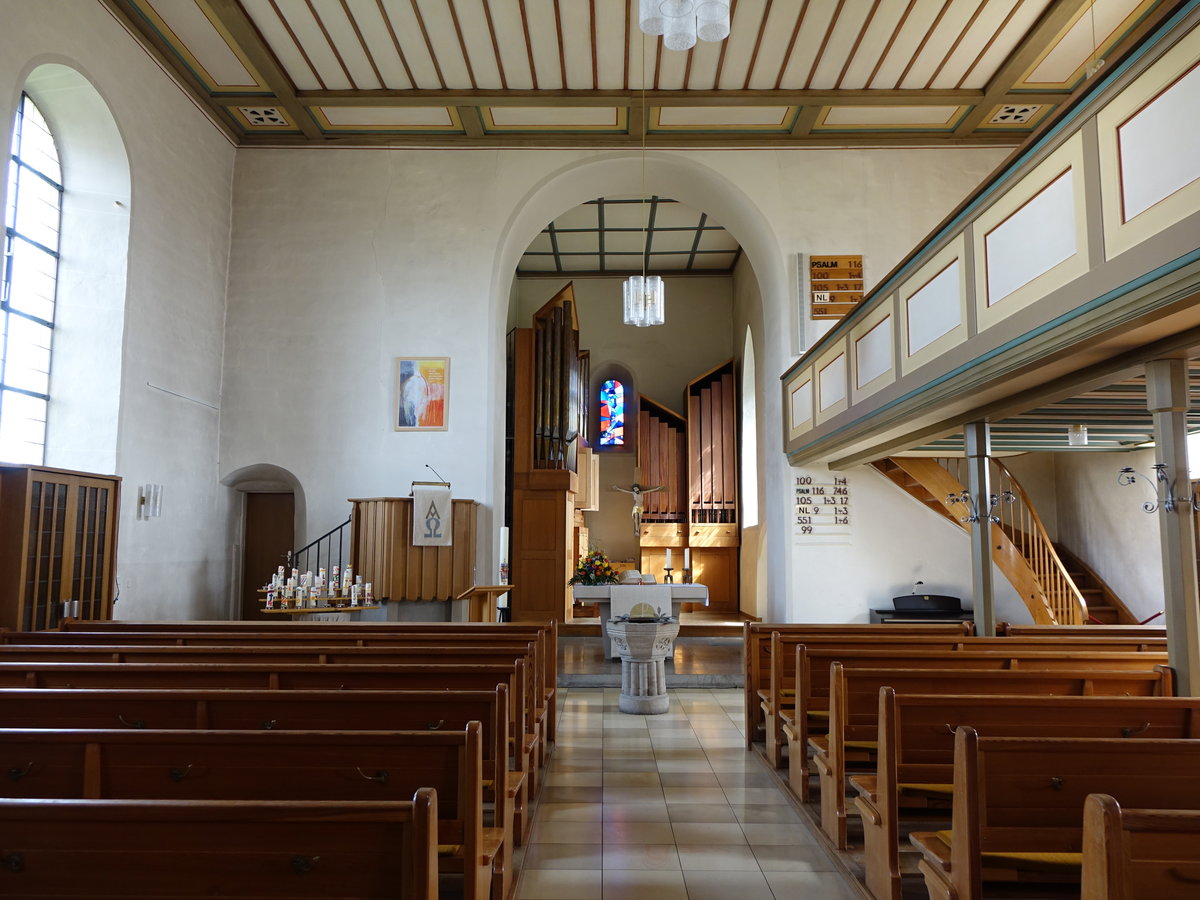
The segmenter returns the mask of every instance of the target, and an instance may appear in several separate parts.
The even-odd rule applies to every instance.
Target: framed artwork
[[[446,430],[450,359],[446,357],[402,357],[396,359],[396,402],[393,415],[394,429],[400,431]]]

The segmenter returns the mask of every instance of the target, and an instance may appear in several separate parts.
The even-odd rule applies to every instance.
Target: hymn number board
[[[809,276],[811,291],[812,319],[839,319],[855,309],[863,299],[863,259],[861,255],[841,255],[809,256]]]
[[[847,477],[833,477],[826,481],[821,481],[809,476],[796,476],[794,490],[796,533],[806,543],[848,543],[850,535],[850,489]]]

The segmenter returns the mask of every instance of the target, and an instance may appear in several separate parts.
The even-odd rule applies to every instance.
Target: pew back
[[[437,805],[434,791],[422,788],[410,801],[371,802],[106,800],[0,800],[0,827],[4,856],[0,871],[0,892],[11,897],[96,898],[168,897],[195,900],[217,896],[245,900],[270,898],[343,900],[437,900]]]
[[[1200,891],[1200,810],[1123,809],[1111,795],[1093,794],[1087,798],[1084,809],[1082,876],[1082,900],[1193,900]]]

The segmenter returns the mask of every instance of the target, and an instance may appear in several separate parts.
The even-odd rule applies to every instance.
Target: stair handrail
[[[349,516],[347,520],[299,549],[288,552],[288,567],[310,572],[315,568],[312,564],[314,556],[317,570],[323,567],[331,574],[334,562],[333,548],[335,535],[337,548],[336,563],[339,567],[344,567],[344,552],[350,544],[345,532],[351,525],[353,516]],[[324,566],[322,566],[322,551],[324,551]]]
[[[1035,595],[1022,598],[1034,613],[1035,621],[1061,625],[1084,624],[1088,621],[1086,600],[1061,561],[1045,527],[1027,493],[1013,474],[999,459],[991,458],[993,476],[992,493],[1000,494],[1009,489],[1016,498],[1016,503],[1000,503],[993,512],[1001,521],[993,527],[1002,532],[1024,561],[1032,578]],[[937,461],[961,483],[965,459],[958,457],[938,457]]]
[[[999,476],[998,491],[1011,490],[1017,498],[1017,504],[1003,504],[999,513],[1002,528],[1008,524],[1007,534],[1026,560],[1034,574],[1055,624],[1066,625],[1081,625],[1088,621],[1087,603],[1080,590],[1062,562],[1039,515],[1024,489],[1008,467],[1000,460],[993,458],[989,461]]]

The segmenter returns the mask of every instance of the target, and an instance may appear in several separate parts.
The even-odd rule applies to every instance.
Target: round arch
[[[501,231],[493,264],[491,294],[496,300],[491,309],[493,399],[488,427],[493,439],[493,467],[490,475],[493,509],[504,509],[504,442],[505,326],[513,296],[514,273],[523,253],[546,224],[566,210],[601,196],[650,192],[679,201],[707,213],[722,224],[742,247],[756,295],[746,305],[747,324],[760,350],[768,334],[789,335],[795,330],[795,306],[789,302],[788,256],[758,205],[738,186],[717,169],[683,154],[622,152],[580,158],[550,172],[528,188]],[[779,394],[768,381],[763,355],[759,355],[757,394],[762,448],[783,446]],[[785,523],[781,490],[773,489],[786,483],[787,465],[781,454],[764,454],[759,470],[767,489],[763,520]],[[786,560],[774,578],[776,585],[786,584]],[[773,539],[782,543],[783,527],[770,529]],[[757,593],[777,593],[771,585],[760,585]],[[491,547],[493,560],[498,547]]]

